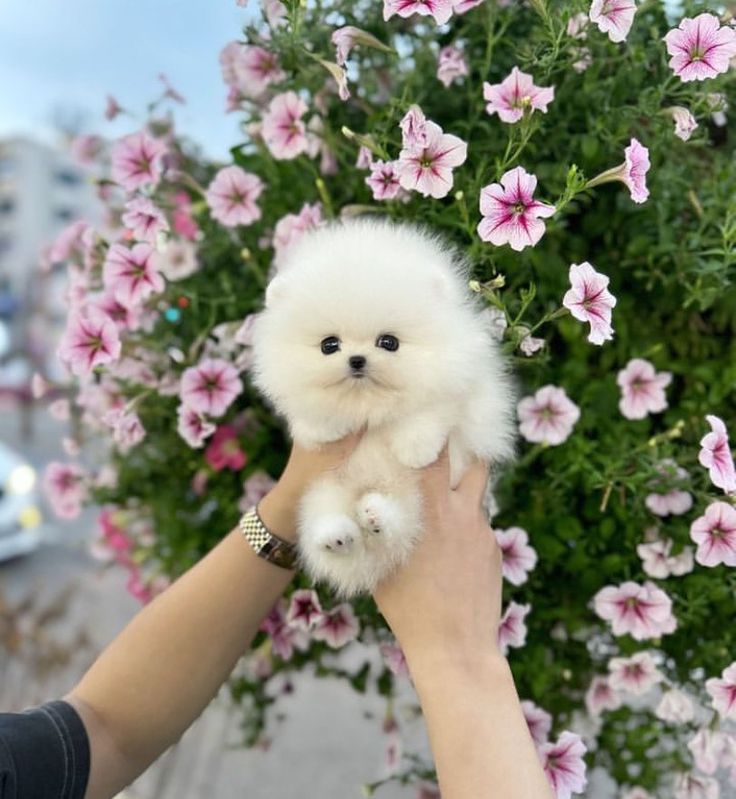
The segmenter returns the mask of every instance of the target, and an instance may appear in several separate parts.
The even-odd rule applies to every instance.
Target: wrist
[[[434,649],[426,648],[405,653],[409,670],[418,693],[429,690],[434,690],[441,685],[472,685],[485,680],[501,681],[507,679],[514,680],[507,659],[495,648],[485,649],[477,646],[474,650],[455,648]]]
[[[301,494],[296,488],[287,483],[279,481],[269,493],[261,499],[258,505],[258,512],[266,528],[274,534],[290,542],[295,542],[297,538],[297,509]]]

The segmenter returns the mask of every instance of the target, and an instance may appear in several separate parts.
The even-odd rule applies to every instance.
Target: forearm
[[[68,696],[75,705],[105,733],[92,741],[92,767],[87,799],[102,799],[129,784],[182,735],[207,706],[249,646],[260,623],[289,583],[293,573],[264,561],[255,554],[238,530],[231,531],[210,553],[143,609],[106,649]],[[284,536],[293,519],[286,500],[270,498],[261,513],[265,523],[275,532]],[[116,750],[122,754],[123,774],[110,775],[108,752]],[[96,745],[106,748],[95,758]]]
[[[423,656],[408,659],[427,725],[443,799],[481,799],[492,796],[507,799],[552,799],[553,795],[543,771],[523,714],[510,669],[505,659],[497,655],[463,661],[450,655],[431,658]]]

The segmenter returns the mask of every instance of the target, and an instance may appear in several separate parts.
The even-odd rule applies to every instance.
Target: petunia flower
[[[234,85],[243,96],[255,99],[260,98],[270,85],[282,82],[286,77],[285,72],[281,69],[277,55],[260,46],[239,44],[233,52],[233,57],[231,63],[231,74],[233,79],[230,85]]]
[[[107,95],[106,100],[106,104],[104,114],[105,118],[109,121],[114,120],[119,114],[123,112],[123,109],[112,95]]]
[[[600,345],[613,337],[613,329],[611,325],[611,312],[616,303],[616,299],[607,289],[609,278],[595,270],[590,263],[584,262],[580,264],[571,264],[569,271],[569,278],[572,288],[565,293],[563,300],[563,306],[569,309],[572,315],[578,320],[590,323],[589,342]]]
[[[399,124],[402,134],[402,145],[404,149],[420,149],[426,147],[428,142],[428,136],[426,128],[427,121],[424,114],[419,106],[412,105],[401,120]]]
[[[383,661],[391,673],[397,676],[409,676],[408,666],[403,651],[396,641],[388,641],[380,643],[379,648]]]
[[[674,73],[684,82],[709,79],[728,71],[731,58],[736,57],[736,30],[728,25],[721,26],[717,17],[708,13],[702,13],[693,18],[683,18],[678,27],[669,31],[664,38],[668,52],[671,57],[669,64]]]
[[[88,497],[87,479],[88,475],[82,467],[76,464],[56,462],[51,462],[45,467],[42,485],[45,496],[49,501],[53,511],[57,517],[67,519],[75,518],[80,514],[82,504]]]
[[[711,427],[711,432],[702,438],[700,442],[701,449],[698,457],[700,464],[709,469],[709,474],[712,484],[728,493],[736,492],[736,469],[730,448],[728,432],[723,421],[715,415],[707,415],[706,419]]]
[[[160,270],[167,280],[172,281],[182,280],[195,273],[198,269],[197,251],[194,245],[188,241],[170,240],[160,258]]]
[[[380,160],[370,163],[371,174],[365,178],[365,182],[372,190],[374,200],[385,200],[394,199],[399,195],[402,190],[401,185],[399,181],[398,162],[394,161],[385,162]]]
[[[275,485],[276,481],[264,471],[260,470],[251,474],[245,481],[243,485],[243,494],[240,499],[238,505],[239,509],[244,513],[252,507],[258,504],[259,501],[268,494]]]
[[[535,443],[543,443],[552,446],[561,444],[568,438],[580,416],[580,408],[568,398],[564,389],[551,385],[547,385],[537,390],[533,396],[523,398],[518,404],[517,410],[520,422],[520,434],[528,441]]]
[[[675,135],[683,141],[688,141],[694,130],[698,128],[698,123],[692,113],[686,108],[682,106],[671,106],[663,110],[672,116],[675,126]]]
[[[118,327],[112,319],[98,308],[93,306],[86,306],[71,312],[66,329],[61,339],[57,352],[60,359],[70,370],[73,374],[80,376],[87,374],[95,367],[113,362],[119,358],[121,350],[121,343]]]
[[[311,204],[305,203],[298,214],[287,214],[276,223],[273,236],[273,246],[275,254],[274,260],[276,267],[280,268],[289,249],[308,231],[322,226],[326,223],[322,216],[322,206],[318,203]]]
[[[158,185],[162,175],[162,161],[167,149],[163,142],[152,137],[144,131],[140,131],[122,138],[114,143],[111,150],[111,174],[112,180],[120,185],[127,191],[131,192],[144,187],[152,187]]]
[[[138,415],[134,412],[119,408],[114,408],[103,414],[102,421],[111,427],[113,441],[118,444],[122,454],[126,453],[145,438],[146,432]]]
[[[103,268],[103,276],[105,287],[110,290],[118,301],[127,306],[139,305],[152,295],[160,293],[165,289],[165,283],[160,272],[160,261],[158,253],[148,243],[138,243],[130,249],[121,244],[113,244],[108,251]]]
[[[636,8],[635,0],[593,0],[589,12],[589,18],[598,27],[601,32],[608,34],[610,40],[617,43],[624,41],[627,37],[632,26]]]
[[[397,167],[400,185],[407,190],[416,190],[424,196],[431,196],[438,199],[447,196],[453,185],[453,177],[452,170],[465,162],[467,155],[467,144],[458,137],[451,134],[445,134],[437,123],[427,121],[425,126],[427,145],[405,148],[400,151]]]
[[[623,182],[629,189],[632,200],[637,203],[643,203],[649,198],[649,191],[646,184],[646,175],[650,167],[650,162],[647,148],[636,139],[632,138],[629,146],[624,149],[625,159],[623,163],[596,176],[586,184],[586,188],[591,188],[608,182],[617,181]]]
[[[449,45],[441,48],[438,56],[437,77],[447,89],[456,80],[469,74],[468,68],[463,51],[453,45]]]
[[[432,16],[438,25],[446,23],[453,14],[453,0],[384,0],[383,15],[384,20],[388,20],[396,14],[403,18],[407,18],[415,14],[423,16]]]
[[[540,747],[546,743],[552,726],[552,719],[551,715],[533,702],[529,700],[522,700],[521,706],[530,734],[536,746]]]
[[[322,619],[323,613],[320,601],[316,592],[311,589],[298,589],[291,595],[289,607],[286,616],[286,623],[290,625],[301,629],[309,633]]]
[[[612,686],[608,677],[596,674],[593,678],[585,696],[585,701],[586,707],[591,716],[598,716],[605,710],[616,710],[622,705],[622,699],[620,695]]]
[[[680,576],[691,571],[694,566],[693,552],[691,547],[685,547],[677,557],[670,554],[674,542],[667,538],[637,545],[637,553],[642,561],[642,568],[647,575],[658,579],[665,579],[671,575]]]
[[[721,678],[711,678],[705,681],[706,690],[712,699],[712,705],[723,720],[736,720],[736,662],[733,662],[722,671]]]
[[[579,12],[572,15],[568,20],[566,30],[567,35],[575,39],[584,40],[587,38],[587,31],[589,19],[589,15],[584,12]]]
[[[136,240],[155,244],[159,233],[169,231],[169,225],[164,214],[150,199],[142,197],[135,197],[127,202],[125,206],[125,212],[122,216],[122,224],[130,230]]]
[[[503,174],[500,183],[489,184],[481,189],[480,198],[480,211],[483,217],[477,227],[478,234],[483,241],[487,241],[497,246],[508,244],[517,252],[528,246],[535,246],[545,232],[545,224],[540,219],[552,216],[555,212],[555,207],[535,200],[533,194],[537,184],[537,178],[519,166]]]
[[[261,218],[261,209],[256,205],[256,201],[264,189],[264,185],[258,176],[247,172],[237,165],[232,165],[219,170],[209,185],[205,194],[206,200],[213,217],[226,227],[235,227],[239,225],[249,225]]]
[[[648,651],[639,652],[628,658],[613,657],[608,663],[609,673],[608,681],[611,688],[616,691],[626,692],[637,696],[645,694],[653,687],[665,678],[656,666],[654,659]]]
[[[179,434],[191,448],[197,449],[203,447],[205,440],[215,432],[216,424],[206,420],[202,414],[190,407],[184,404],[180,404],[177,410],[178,423],[177,424],[177,430]]]
[[[308,108],[305,102],[293,90],[275,96],[271,101],[263,117],[261,133],[264,141],[274,158],[281,160],[291,160],[307,150],[308,144],[305,124],[302,119]]]
[[[722,731],[701,727],[687,745],[694,759],[696,767],[708,775],[714,774],[718,768],[726,746],[726,737]]]
[[[674,788],[674,799],[718,799],[721,795],[719,782],[715,778],[706,776],[698,775],[694,773],[679,773],[675,779]]]
[[[670,487],[669,490],[659,490],[649,494],[645,497],[645,505],[653,513],[659,516],[676,515],[681,515],[689,511],[693,503],[692,494],[676,487]],[[664,459],[655,467],[660,477],[649,483],[650,486],[656,489],[663,484],[672,483],[673,480],[681,483],[689,479],[688,471],[678,466],[672,459]]]
[[[193,215],[193,207],[191,199],[186,192],[177,192],[174,196],[174,208],[172,216],[172,222],[174,230],[178,235],[189,241],[195,241],[199,235],[200,231]]]
[[[267,633],[271,638],[272,649],[275,654],[284,660],[290,660],[296,648],[303,651],[309,647],[309,634],[299,627],[291,625],[286,622],[286,603],[282,597],[276,604],[272,610],[261,623],[259,629]]]
[[[520,527],[512,527],[505,530],[495,528],[494,532],[502,554],[502,565],[503,577],[516,586],[523,584],[528,578],[528,573],[533,570],[537,562],[537,553],[528,543],[528,533]]]
[[[557,799],[570,799],[573,793],[581,793],[587,785],[586,768],[584,757],[587,750],[580,736],[568,731],[564,731],[555,743],[546,743],[539,750],[544,771]]]
[[[599,617],[611,622],[614,636],[630,634],[637,641],[655,638],[675,631],[677,622],[672,612],[672,602],[666,593],[648,581],[643,585],[629,581],[617,586],[607,586],[599,590],[594,598],[594,610]]]
[[[663,694],[661,699],[654,711],[655,715],[660,719],[667,722],[679,724],[684,724],[693,720],[694,716],[694,706],[692,700],[683,692],[678,689],[670,689]]]
[[[237,430],[231,425],[220,425],[209,443],[205,452],[205,460],[216,472],[228,468],[234,471],[239,471],[244,467],[248,460],[247,454],[240,448]]]
[[[486,112],[491,115],[497,113],[502,121],[508,123],[514,123],[520,121],[527,110],[531,115],[536,109],[546,113],[548,104],[554,100],[554,87],[539,87],[534,85],[532,76],[521,71],[515,65],[509,75],[499,84],[492,85],[485,81],[483,85],[483,97],[487,101]]]
[[[243,391],[243,386],[236,369],[229,363],[220,359],[205,359],[198,364],[185,370],[182,375],[180,397],[183,404],[202,414],[218,417],[222,416],[234,400]]]
[[[312,636],[315,640],[324,641],[332,648],[336,649],[340,648],[349,642],[356,639],[360,631],[359,623],[350,604],[343,603],[324,613],[313,629]]]
[[[336,48],[336,61],[338,65],[344,66],[353,47],[360,45],[366,46],[386,52],[393,52],[391,48],[386,45],[370,33],[354,26],[347,25],[333,31],[331,38],[331,42]]]
[[[717,501],[709,504],[703,515],[694,520],[690,528],[690,537],[698,546],[694,559],[703,566],[712,567],[722,564],[731,567],[736,566],[736,508],[723,501]]]
[[[624,417],[632,420],[645,418],[649,413],[658,413],[666,409],[668,405],[664,390],[670,383],[673,375],[669,372],[656,372],[654,366],[649,361],[639,358],[634,358],[629,361],[624,369],[617,374],[617,383],[621,390],[621,398],[619,404],[619,409]]]
[[[502,654],[506,656],[510,647],[519,648],[524,646],[526,642],[527,630],[525,619],[531,609],[531,604],[521,605],[515,602],[510,601],[500,621],[498,632],[498,645]]]
[[[461,15],[478,6],[486,0],[453,0],[453,10],[455,14]],[[503,5],[502,1],[499,5]]]

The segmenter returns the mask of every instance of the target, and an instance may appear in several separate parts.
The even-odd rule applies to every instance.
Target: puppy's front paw
[[[363,495],[358,501],[356,508],[356,512],[359,523],[363,529],[373,534],[383,534],[390,537],[400,527],[401,519],[401,511],[394,499],[376,492],[370,492]]]
[[[446,435],[444,430],[419,427],[411,430],[399,431],[392,441],[391,446],[393,453],[399,462],[411,468],[423,468],[436,460],[444,444]]]
[[[321,517],[313,523],[309,536],[309,545],[319,551],[325,551],[337,554],[346,554],[351,552],[360,534],[360,530],[354,521],[345,515],[331,515]]]

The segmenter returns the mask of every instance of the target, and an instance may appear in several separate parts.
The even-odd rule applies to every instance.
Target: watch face
[[[263,546],[259,553],[261,556],[281,567],[290,569],[295,568],[295,553],[293,545],[271,537]]]

